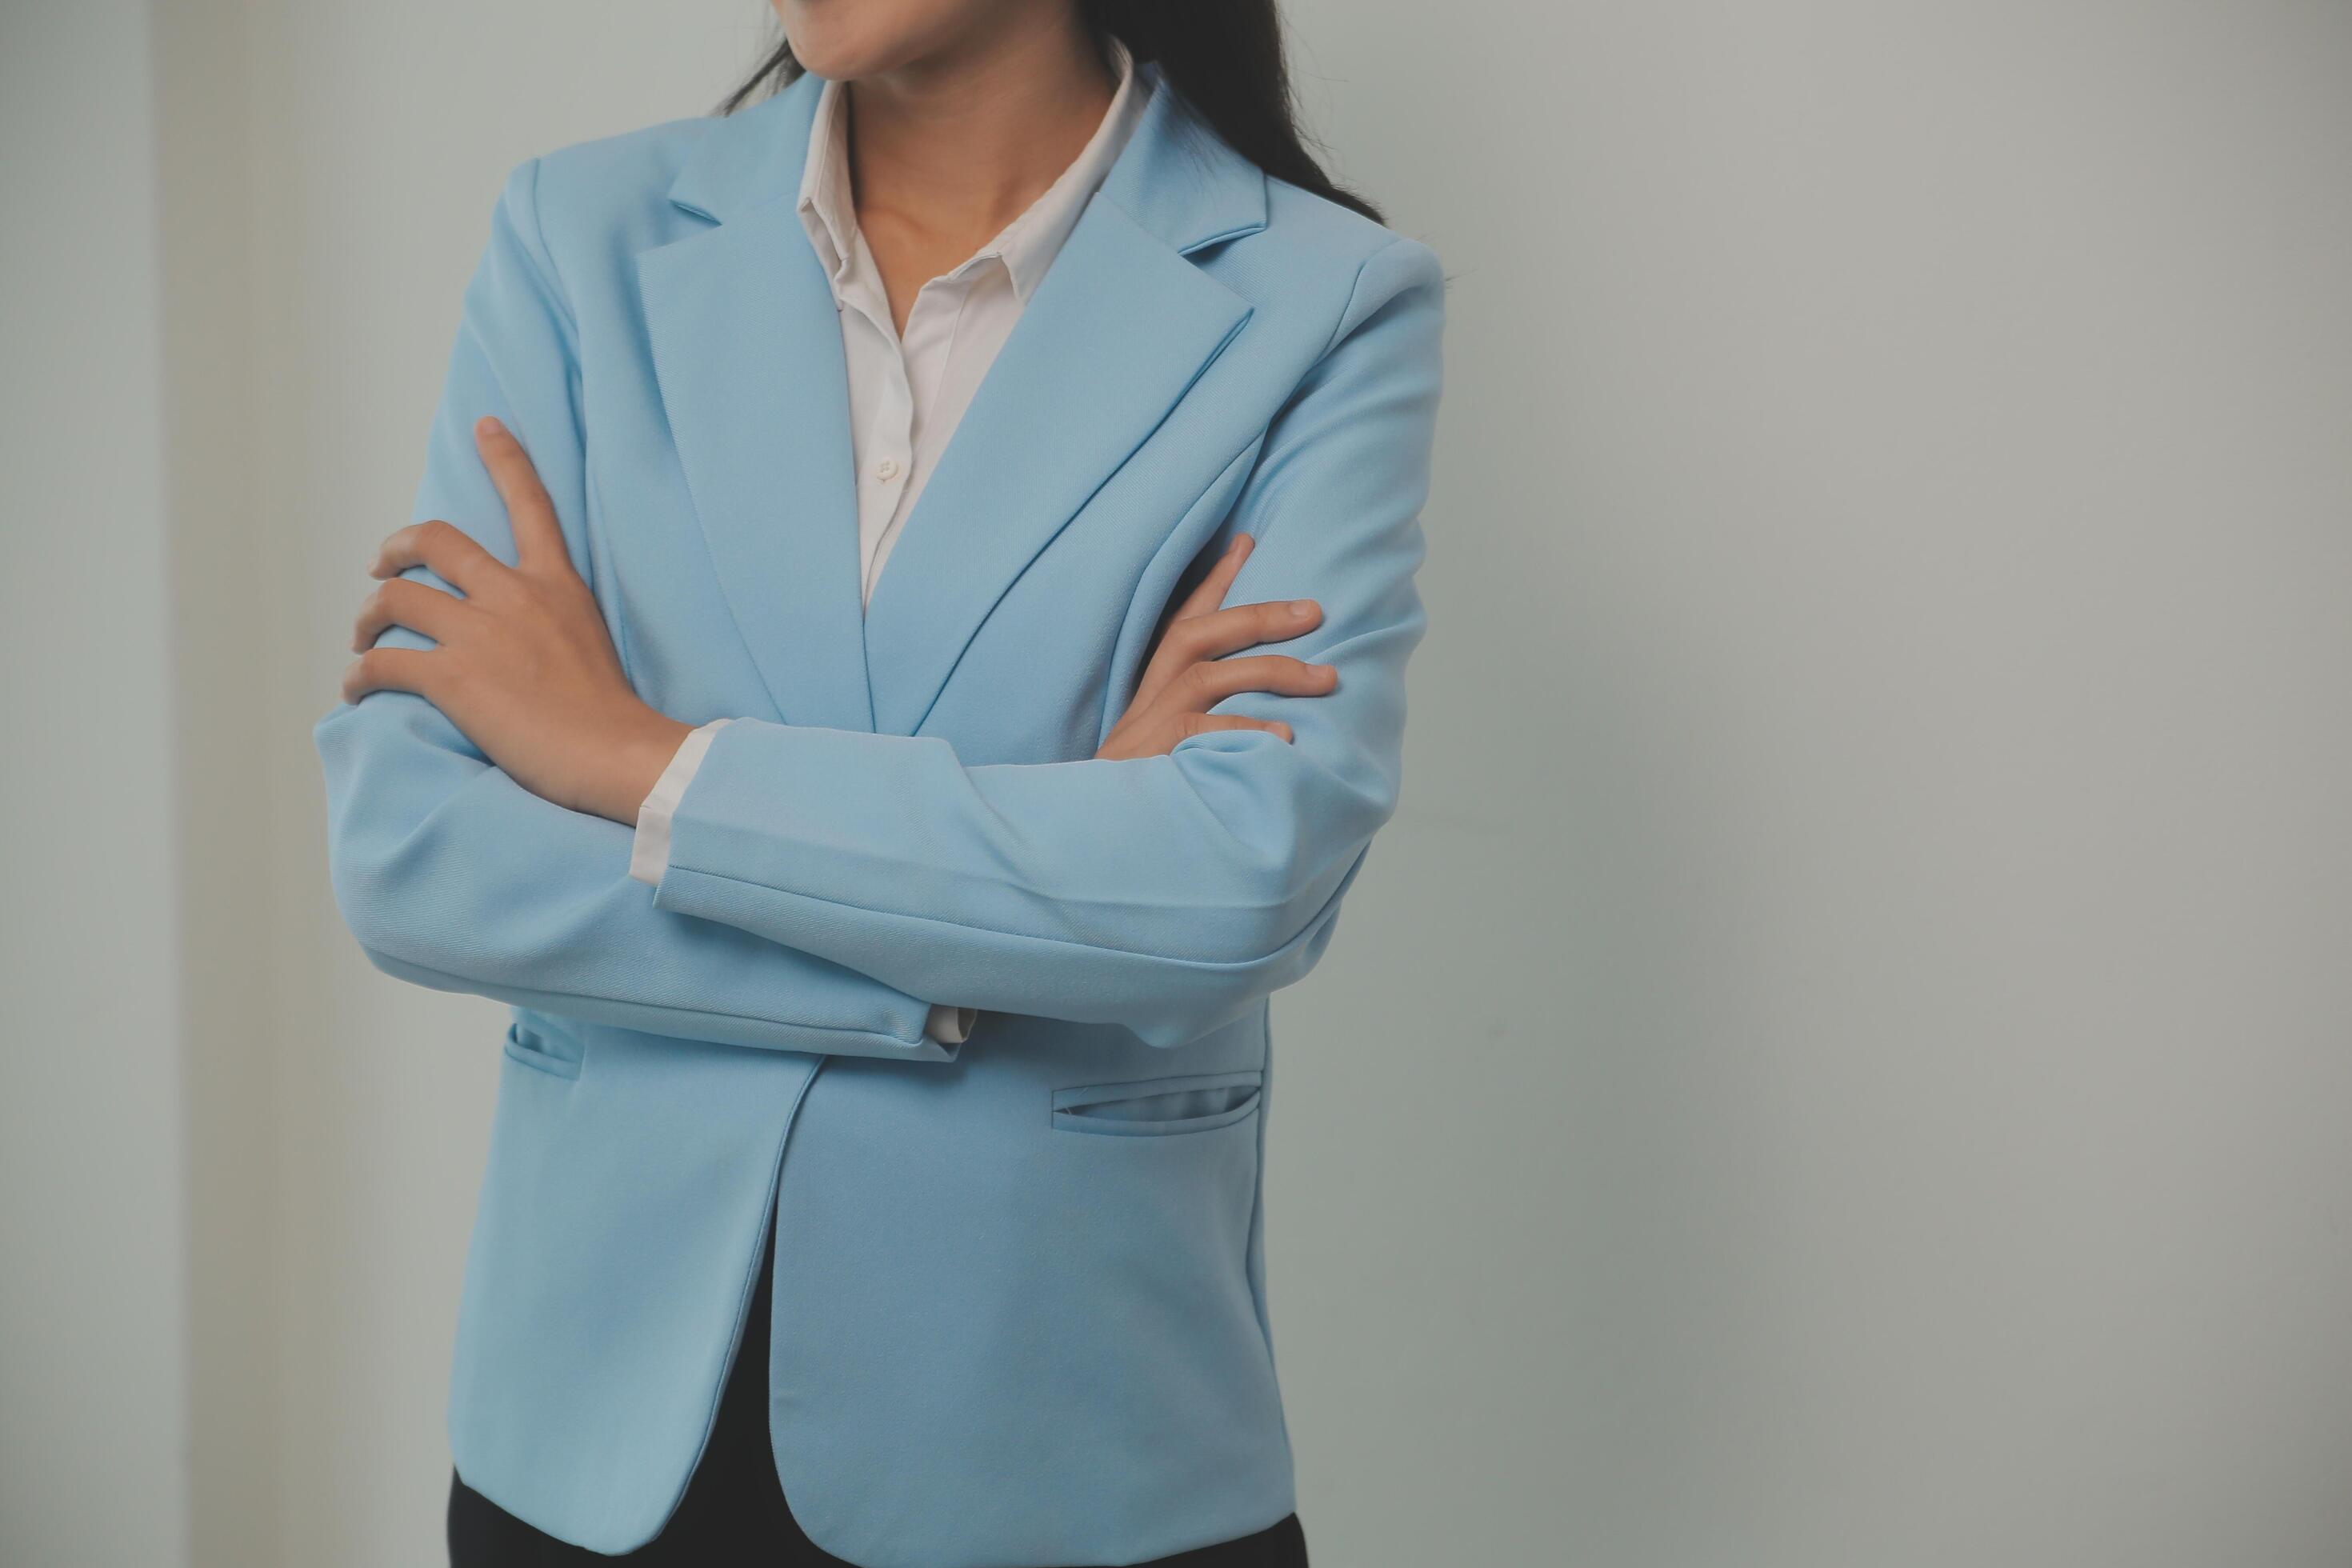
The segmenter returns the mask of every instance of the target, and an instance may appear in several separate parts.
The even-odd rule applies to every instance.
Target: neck
[[[1031,205],[1076,158],[1102,121],[1117,82],[1068,7],[1017,7],[1033,20],[1008,25],[1002,19],[982,36],[960,41],[913,62],[847,83],[850,171],[861,225],[878,217],[913,229],[987,238]]]

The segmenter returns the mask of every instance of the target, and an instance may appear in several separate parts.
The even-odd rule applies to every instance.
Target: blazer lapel
[[[848,395],[838,318],[829,283],[799,221],[793,201],[820,80],[805,75],[774,100],[714,127],[670,193],[675,203],[719,222],[716,227],[639,255],[639,279],[656,378],[687,483],[730,609],[781,715],[792,724],[867,731],[874,727],[865,660]]]
[[[876,728],[886,733],[914,733],[969,641],[1012,584],[1163,420],[1250,316],[1249,304],[1187,259],[1188,252],[1265,225],[1264,175],[1187,120],[1165,81],[1156,81],[1152,101],[989,368],[902,531],[866,610],[864,634]]]
[[[862,606],[847,384],[836,305],[794,207],[821,79],[805,74],[772,100],[711,126],[671,187],[671,201],[717,225],[637,258],[655,371],[673,439],[730,609],[780,714],[792,724],[913,734],[971,638],[1014,580],[1163,420],[1250,316],[1249,304],[1187,259],[1192,252],[1265,226],[1265,176],[1197,123],[1150,63],[1155,91],[1134,132],[990,368],[902,531],[868,605]]]
[[[1139,228],[1119,209],[1097,199],[1087,207],[988,371],[903,529],[867,607],[865,630],[877,727],[885,733],[913,733],[971,637],[1008,587],[1159,424],[1249,314],[1246,304]]]

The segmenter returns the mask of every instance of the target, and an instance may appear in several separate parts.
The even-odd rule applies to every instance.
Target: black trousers
[[[767,1365],[774,1237],[772,1229],[749,1310],[741,1344],[724,1387],[710,1439],[677,1510],[656,1539],[618,1559],[556,1540],[512,1516],[453,1476],[447,1512],[447,1538],[451,1568],[578,1568],[620,1561],[656,1568],[807,1568],[845,1563],[812,1543],[793,1517],[775,1469],[768,1428]],[[1307,1568],[1304,1533],[1296,1514],[1256,1534],[1155,1561],[1171,1568]]]

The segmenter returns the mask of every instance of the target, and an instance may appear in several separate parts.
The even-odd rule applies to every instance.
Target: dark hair
[[[1139,65],[1157,61],[1165,79],[1226,143],[1265,173],[1381,222],[1381,215],[1367,199],[1334,183],[1321,166],[1297,119],[1276,0],[1077,0],[1078,15],[1100,48],[1117,37]],[[788,84],[803,72],[786,40],[779,45],[719,107],[724,115]]]

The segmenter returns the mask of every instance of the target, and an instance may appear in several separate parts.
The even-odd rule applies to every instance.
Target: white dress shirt
[[[848,161],[847,97],[840,82],[827,80],[821,90],[800,187],[797,210],[816,255],[828,272],[841,322],[849,397],[863,600],[868,603],[890,550],[986,372],[1139,120],[1152,88],[1136,78],[1127,51],[1114,44],[1118,83],[1104,119],[1077,157],[1037,200],[964,263],[920,286],[902,333],[897,331],[881,275],[856,220]],[[630,868],[633,879],[657,885],[667,865],[672,816],[723,719],[697,729],[687,737],[639,810]],[[969,1035],[973,1010],[934,1005],[927,1031],[941,1043],[957,1044]]]

